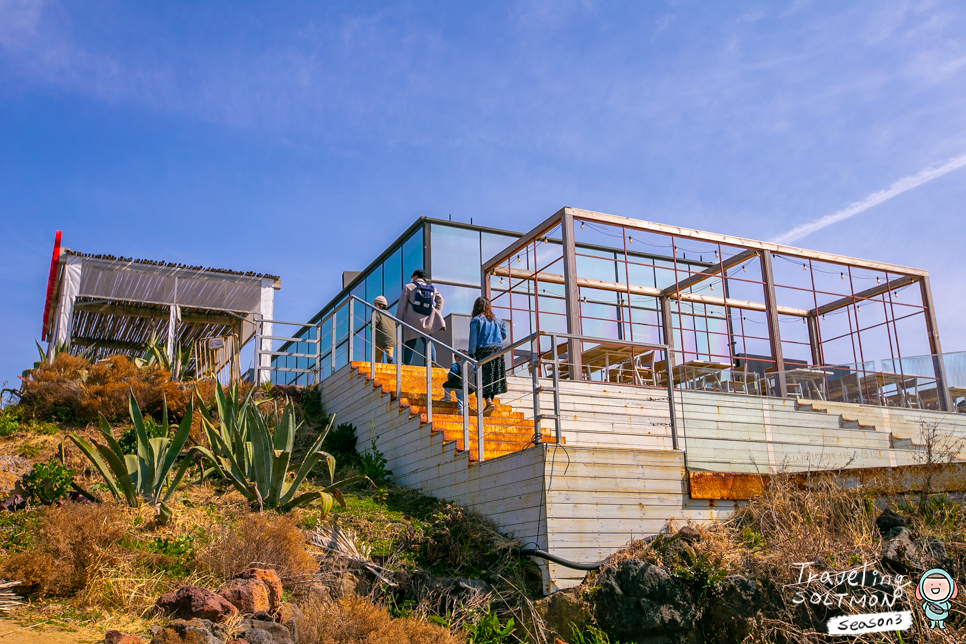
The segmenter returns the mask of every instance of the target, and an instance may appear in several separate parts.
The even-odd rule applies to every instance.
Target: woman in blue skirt
[[[470,326],[468,354],[479,361],[498,352],[507,336],[506,327],[503,321],[496,317],[487,298],[479,296],[474,304]],[[482,365],[482,392],[477,392],[478,400],[481,395],[485,402],[484,414],[490,414],[494,410],[493,398],[507,391],[505,364],[504,359],[498,358]]]

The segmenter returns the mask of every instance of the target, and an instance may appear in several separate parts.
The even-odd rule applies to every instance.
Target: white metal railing
[[[565,333],[536,332],[503,348],[486,358],[478,360],[408,324],[389,313],[351,294],[346,300],[314,324],[259,320],[256,329],[256,380],[260,381],[262,374],[274,371],[306,376],[307,384],[314,384],[322,380],[326,365],[331,376],[339,364],[339,347],[345,346],[346,364],[351,364],[358,352],[356,343],[362,341],[362,354],[368,357],[370,377],[375,381],[377,352],[376,331],[372,324],[372,313],[376,311],[396,323],[396,335],[394,339],[395,393],[397,401],[402,393],[402,365],[404,352],[411,352],[422,357],[425,364],[425,406],[427,423],[433,422],[433,357],[435,348],[451,351],[462,370],[462,410],[461,419],[464,449],[470,449],[470,431],[469,378],[475,380],[477,459],[484,460],[483,366],[496,360],[510,360],[510,372],[529,370],[532,379],[533,443],[542,441],[541,421],[553,421],[555,443],[561,443],[560,382],[562,378],[576,380],[584,379],[584,373],[569,368],[568,356],[561,353],[562,340],[568,346],[619,347],[614,353],[624,362],[608,363],[593,374],[587,373],[587,379],[596,375],[610,379],[615,371],[644,354],[660,351],[664,354],[663,384],[667,387],[672,448],[679,449],[674,402],[674,382],[666,345],[599,338]],[[263,339],[314,345],[315,353],[299,353],[264,349]],[[305,369],[262,364],[261,356],[276,358],[284,356],[311,359],[314,363]],[[269,323],[297,325],[310,337],[263,335]],[[404,328],[424,341],[425,356],[402,342]],[[552,413],[544,413],[547,407],[541,398],[545,393],[552,396]],[[541,385],[540,378],[546,375],[552,379],[552,387]],[[339,329],[346,322],[346,334],[340,334]],[[524,354],[518,363],[513,360],[518,353]],[[370,338],[363,337],[368,329]],[[362,316],[356,316],[361,306]],[[644,384],[634,379],[633,384]],[[627,372],[633,372],[633,363]]]

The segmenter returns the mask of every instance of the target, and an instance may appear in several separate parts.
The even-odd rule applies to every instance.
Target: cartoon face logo
[[[925,572],[919,582],[916,593],[916,597],[924,602],[922,608],[930,622],[930,628],[934,629],[937,625],[941,629],[945,629],[944,621],[948,618],[952,600],[958,596],[958,587],[951,575],[944,570],[936,568]]]

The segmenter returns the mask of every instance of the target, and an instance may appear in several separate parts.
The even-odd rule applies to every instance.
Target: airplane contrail
[[[808,223],[797,226],[773,239],[775,243],[788,243],[796,241],[830,225],[849,218],[907,191],[917,187],[966,165],[966,154],[952,159],[941,165],[930,167],[914,175],[898,180],[888,188],[871,194],[839,211]]]

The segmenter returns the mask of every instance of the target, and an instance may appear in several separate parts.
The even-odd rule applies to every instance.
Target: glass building
[[[320,310],[297,336],[315,341],[317,322],[328,317],[330,312],[340,307],[352,295],[371,303],[379,294],[387,298],[389,312],[394,313],[401,291],[415,269],[424,269],[444,299],[444,315],[455,313],[469,315],[474,301],[480,294],[482,262],[498,252],[520,237],[519,233],[430,218],[420,218],[360,273],[332,300]],[[343,306],[335,318],[334,337],[331,323],[318,327],[321,338],[321,378],[346,365],[348,360],[348,308]],[[286,372],[285,369],[308,369],[314,365],[314,359],[306,357],[278,356],[273,359],[272,381],[282,384],[291,383],[305,384],[306,376],[300,372]],[[367,360],[365,352],[370,339],[367,312],[359,311],[355,316],[356,338],[353,360]],[[312,354],[315,350],[315,342],[286,343],[278,350],[295,354]]]
[[[379,294],[387,298],[389,311],[394,314],[400,293],[415,269],[424,269],[444,299],[444,315],[461,314],[469,317],[474,300],[481,294],[482,265],[521,237],[520,233],[431,218],[420,218],[325,305],[295,337],[304,337],[308,342],[286,343],[277,351],[299,355],[273,357],[272,381],[279,384],[305,384],[310,380],[304,370],[314,367],[315,359],[303,356],[315,353],[316,332],[320,333],[321,379],[348,364],[348,307],[343,306],[350,294],[371,303]],[[582,313],[583,332],[588,335],[661,342],[661,335],[658,304],[650,298],[634,297],[628,303],[620,293],[602,291],[587,294]],[[586,243],[578,244],[580,273],[594,278],[663,287],[674,283],[669,259],[646,253],[629,253],[640,262],[629,272],[613,249]],[[697,305],[683,326],[694,331],[678,341],[693,342],[698,353],[717,353],[708,343],[727,336],[725,310]],[[495,312],[507,322],[511,340],[528,336],[537,325],[532,296],[523,303],[515,292],[513,308],[504,308],[498,297],[502,289],[496,278],[490,278]],[[566,332],[563,286],[540,284],[541,329]],[[368,311],[355,311],[353,361],[366,361],[369,341]],[[519,268],[530,269],[543,264],[538,253],[523,252],[518,259]],[[559,253],[560,239],[546,239],[547,253]],[[697,270],[708,265],[702,261],[687,262]],[[338,309],[333,321],[318,325]]]

